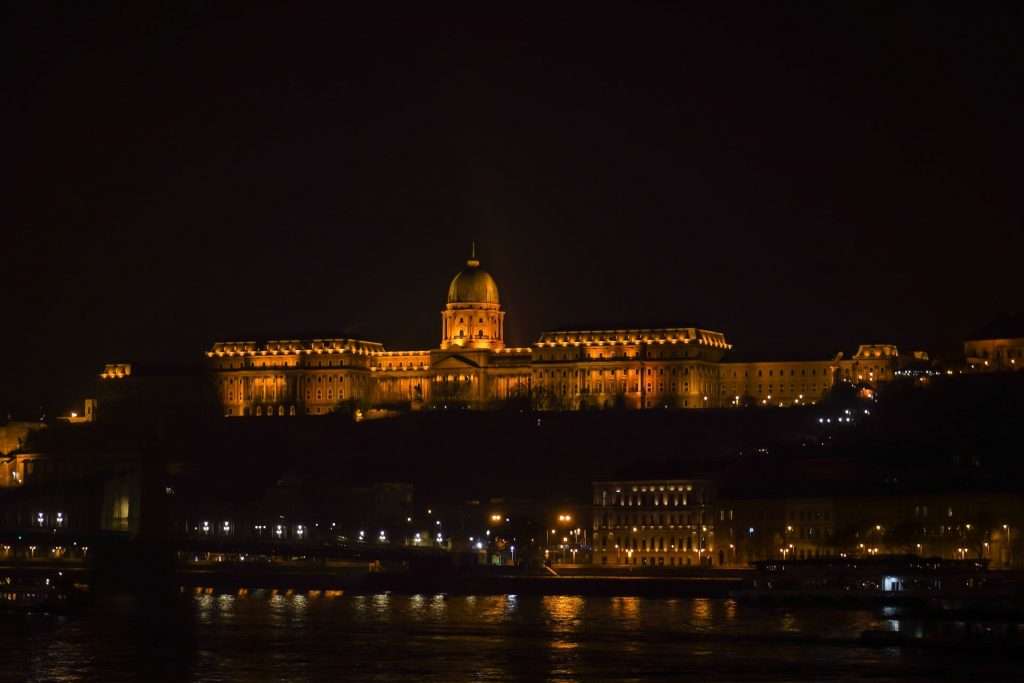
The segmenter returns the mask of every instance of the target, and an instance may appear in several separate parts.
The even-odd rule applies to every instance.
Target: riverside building
[[[726,563],[726,555],[715,541],[713,504],[715,497],[713,482],[702,480],[663,480],[659,481],[627,481],[593,482],[593,562],[600,565],[683,566],[720,565]]]

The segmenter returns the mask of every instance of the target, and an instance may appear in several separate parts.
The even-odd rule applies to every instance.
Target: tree
[[[539,410],[562,411],[567,410],[571,407],[570,400],[565,396],[560,394],[547,386],[542,385],[534,387],[531,393],[531,402],[534,409]]]

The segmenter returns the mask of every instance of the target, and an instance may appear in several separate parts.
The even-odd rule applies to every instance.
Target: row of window
[[[678,537],[672,536],[668,537],[662,536],[654,538],[636,537],[629,537],[616,539],[610,535],[602,535],[599,539],[601,549],[606,550],[610,547],[619,550],[630,550],[644,552],[691,552],[698,549],[698,542],[694,535],[689,535]]]
[[[649,557],[632,555],[621,554],[616,557],[616,564],[638,565],[638,559],[641,566],[666,566],[666,556]],[[668,556],[668,566],[691,566],[699,561],[704,565],[709,566],[711,562],[710,556],[706,556],[701,558],[694,558],[690,555],[683,557]],[[719,555],[719,564],[724,564],[724,555],[720,550]],[[601,563],[607,565],[608,559],[607,555],[602,555],[601,559]]]
[[[701,513],[624,513],[613,514],[603,513],[599,520],[601,528],[606,528],[658,526],[693,526],[701,523],[702,517]]]
[[[689,503],[704,505],[704,493],[700,489],[693,491],[691,485],[685,485],[687,490],[671,492],[644,492],[634,493],[618,491],[612,493],[602,492],[601,505],[606,507],[610,505],[648,507],[667,506],[685,506]]]
[[[241,377],[237,378],[237,384],[241,386],[264,385],[282,385],[287,383],[287,378],[284,376],[262,376],[258,377]],[[332,383],[336,381],[340,384],[345,381],[346,375],[321,375],[298,377],[297,381],[300,386],[305,385]],[[233,377],[221,380],[222,387],[230,387],[236,385],[236,378]]]

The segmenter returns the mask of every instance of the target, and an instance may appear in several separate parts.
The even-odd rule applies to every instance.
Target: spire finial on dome
[[[479,261],[476,257],[475,252],[475,240],[471,242],[471,256],[469,260],[467,260],[467,265],[471,267],[479,267]]]

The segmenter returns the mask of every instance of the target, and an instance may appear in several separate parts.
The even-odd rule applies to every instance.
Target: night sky
[[[429,348],[437,343],[446,287],[476,239],[481,261],[499,282],[509,344],[529,344],[544,330],[582,324],[693,324],[723,331],[737,349],[761,355],[833,355],[864,342],[895,342],[908,350],[948,348],[1001,312],[1021,309],[1023,236],[1021,179],[1024,65],[1020,3],[933,7],[918,3],[789,4],[783,9],[737,8],[723,15],[661,5],[621,5],[611,14],[502,4],[503,12],[458,10],[357,15],[340,2],[325,10],[212,3],[121,8],[7,2],[0,33],[4,62],[4,315],[0,407],[26,417],[42,405],[59,412],[81,397],[104,362],[127,360],[197,361],[212,341],[345,333],[382,342],[389,348]]]

